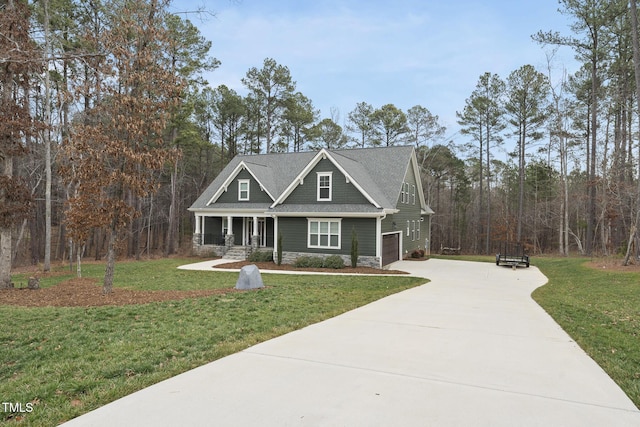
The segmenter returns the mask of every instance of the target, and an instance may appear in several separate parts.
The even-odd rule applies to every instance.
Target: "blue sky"
[[[457,135],[456,112],[462,110],[480,75],[488,71],[506,78],[510,72],[527,63],[547,73],[546,50],[531,40],[531,35],[540,30],[555,30],[569,34],[568,18],[559,13],[557,0],[398,0],[394,1],[282,0],[219,0],[213,1],[185,0],[175,3],[173,10],[179,11],[203,5],[216,15],[203,21],[194,16],[190,18],[213,45],[211,54],[221,61],[221,67],[206,77],[212,87],[224,84],[243,95],[247,94],[240,81],[250,67],[261,68],[264,59],[269,57],[288,67],[298,90],[311,99],[323,118],[330,117],[332,108],[340,113],[340,126],[358,102],[367,102],[375,107],[390,103],[404,110],[416,105],[427,107],[448,129],[447,135],[462,143]],[[572,52],[566,49],[557,52],[554,74],[560,76],[563,66],[573,73],[576,68]]]

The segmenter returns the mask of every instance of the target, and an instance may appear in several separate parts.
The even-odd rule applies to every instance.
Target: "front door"
[[[254,234],[254,225],[253,218],[245,217],[244,219],[245,223],[243,241],[246,246],[251,246],[251,239]],[[257,235],[259,236],[258,241],[260,247],[266,247],[266,233],[265,218],[258,218],[258,230]]]

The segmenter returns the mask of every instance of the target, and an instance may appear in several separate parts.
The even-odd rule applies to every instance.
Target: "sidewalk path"
[[[391,267],[432,279],[431,283],[396,294],[336,317],[257,345],[132,394],[69,422],[66,426],[178,426],[581,426],[640,426],[640,412],[620,389],[530,297],[532,291],[547,281],[536,267],[514,270],[485,263],[439,260],[422,262],[400,261]]]

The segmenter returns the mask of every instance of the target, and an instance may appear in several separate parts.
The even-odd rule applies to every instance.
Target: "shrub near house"
[[[382,267],[418,250],[429,251],[431,209],[425,203],[415,151],[411,146],[390,147],[312,152],[282,153],[235,157],[216,178],[189,209],[194,213],[196,226],[193,238],[194,251],[201,255],[228,255],[239,252],[233,247],[244,247],[253,250],[270,250],[285,263],[293,263],[300,257],[341,258],[343,263],[351,263],[354,258],[352,251],[353,241],[357,242],[357,265]]]

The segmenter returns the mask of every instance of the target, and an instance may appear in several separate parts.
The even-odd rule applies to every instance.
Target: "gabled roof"
[[[338,162],[335,158],[336,153],[332,153],[325,149],[321,149],[314,157],[292,181],[284,191],[273,203],[272,208],[282,204],[286,199],[305,178],[322,159],[329,159],[347,179],[353,185],[362,193],[369,202],[377,208],[382,208],[382,205],[365,190],[351,174],[361,168],[359,164],[351,161],[346,162],[344,158],[342,162]]]
[[[244,167],[274,200],[278,197],[295,176],[315,154],[310,152],[302,153],[277,153],[257,155],[238,155],[232,159],[192,205],[189,210],[208,208],[217,199]]]
[[[390,147],[335,150],[323,150],[319,152],[275,153],[256,155],[238,155],[230,162],[188,210],[204,210],[215,207],[215,201],[233,180],[241,170],[246,169],[254,178],[274,202],[271,208],[277,211],[282,209],[281,204],[286,202],[286,198],[295,188],[300,180],[304,178],[323,157],[330,159],[334,164],[371,203],[373,209],[386,210],[395,210],[405,176],[409,168],[413,168],[416,174],[420,174],[413,146],[395,146]],[[421,186],[417,185],[423,212],[428,213],[432,212],[425,204]],[[244,203],[237,203],[238,208],[247,207]],[[418,175],[415,182],[419,182]]]

